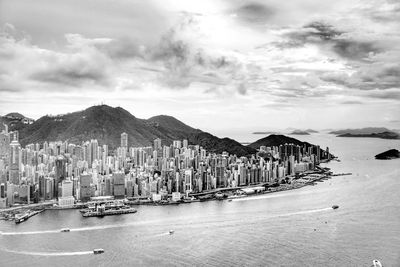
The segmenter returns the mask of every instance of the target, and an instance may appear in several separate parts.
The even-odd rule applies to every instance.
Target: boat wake
[[[3,232],[0,234],[6,236],[9,235],[30,235],[41,234],[56,233],[60,233],[60,230],[46,230],[42,231],[36,231],[20,232]]]
[[[19,254],[25,255],[36,256],[73,256],[86,255],[93,254],[93,251],[85,251],[67,252],[40,252],[24,251],[20,251],[5,249],[3,249],[3,251]]]
[[[101,230],[113,228],[117,228],[130,226],[138,223],[134,222],[133,223],[129,223],[116,225],[106,225],[89,227],[73,228],[71,228],[69,232],[75,232],[88,231]],[[57,229],[53,230],[34,231],[18,232],[1,232],[0,234],[4,236],[22,235],[26,235],[47,234],[52,234],[57,233],[66,234],[61,232],[61,229]]]
[[[255,196],[251,196],[240,198],[234,198],[231,200],[235,202],[240,201],[248,201],[264,199],[272,198],[276,198],[288,196],[294,194],[291,192],[284,192],[286,193],[263,194],[265,195]],[[309,194],[313,192],[303,191],[305,192],[296,192],[298,195]]]
[[[330,207],[328,208],[324,208],[309,210],[295,212],[283,214],[278,215],[278,217],[283,216],[281,217],[286,216],[290,216],[294,215],[307,214],[316,213],[324,211],[332,210],[332,208]]]
[[[155,235],[154,236],[154,237],[167,236],[172,234],[169,232],[165,232],[167,233],[163,233]]]

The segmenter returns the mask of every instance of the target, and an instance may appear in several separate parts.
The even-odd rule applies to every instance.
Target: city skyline
[[[43,0],[38,2],[1,0],[0,6],[0,114],[18,112],[35,119],[47,114],[63,114],[84,109],[92,105],[102,103],[113,106],[121,106],[139,118],[146,118],[161,114],[171,115],[194,127],[225,136],[227,130],[251,131],[291,128],[355,128],[371,126],[383,126],[391,129],[400,127],[400,107],[399,42],[399,3],[391,0],[321,2],[308,0],[285,3],[278,1],[212,1],[200,2],[171,0],[167,2],[115,1],[111,7],[103,1],[87,1],[78,5],[68,2]]]

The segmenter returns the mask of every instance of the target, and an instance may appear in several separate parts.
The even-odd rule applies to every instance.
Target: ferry
[[[334,205],[333,204],[332,209],[338,209],[340,207],[338,205]]]
[[[382,265],[380,261],[375,259],[374,261],[373,259],[373,263],[372,267],[382,267]]]
[[[100,217],[114,215],[119,215],[124,214],[135,213],[138,211],[137,210],[128,206],[124,206],[120,208],[106,208],[106,207],[102,205],[98,205],[100,206],[97,206],[96,210],[90,210],[83,213],[82,214],[83,217]]]
[[[15,216],[15,223],[18,224],[23,222],[29,218],[30,217],[28,212],[26,213],[25,213],[21,215]]]
[[[93,252],[95,254],[100,254],[104,253],[104,249],[98,248],[100,249],[94,249]]]
[[[59,231],[62,232],[70,232],[70,229],[68,228],[63,228]]]

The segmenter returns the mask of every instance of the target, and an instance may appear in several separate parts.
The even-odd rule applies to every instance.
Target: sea
[[[228,201],[215,201],[167,206],[138,206],[138,212],[134,214],[96,218],[83,218],[78,210],[48,210],[18,225],[11,221],[0,221],[0,266],[231,266],[371,266],[374,259],[378,259],[385,266],[400,266],[400,159],[388,160],[375,160],[373,156],[392,148],[400,149],[400,140],[388,140],[368,138],[340,138],[333,135],[319,133],[306,136],[291,136],[298,139],[329,148],[332,153],[339,157],[340,162],[333,161],[322,165],[330,168],[335,173],[353,173],[347,176],[337,176],[314,185],[292,190]],[[249,134],[244,141],[253,141],[262,137]],[[94,255],[92,249],[103,248],[106,253]],[[59,232],[64,226],[72,230],[67,233]],[[339,205],[339,209],[333,210],[331,205]]]

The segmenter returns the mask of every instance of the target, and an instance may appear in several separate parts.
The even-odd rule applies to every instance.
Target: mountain
[[[337,137],[367,137],[372,138],[391,139],[400,139],[400,135],[394,132],[386,131],[384,132],[379,133],[363,134],[354,134],[348,133],[337,135]]]
[[[11,112],[13,113],[9,113],[3,117],[10,118],[21,119],[25,118],[25,116],[21,114],[16,112]]]
[[[307,146],[311,146],[311,144],[306,142],[303,142],[297,139],[283,135],[277,135],[273,134],[258,140],[248,145],[248,147],[254,148],[255,149],[259,149],[261,145],[262,146],[266,146],[269,147],[282,145],[286,143],[291,144],[303,146],[305,143]]]
[[[4,124],[8,125],[9,130],[18,130],[18,131],[25,127],[25,126],[34,122],[34,120],[26,117],[25,116],[21,114],[16,112],[12,112],[4,116],[0,116],[0,131],[4,130],[5,129]]]
[[[317,130],[309,129],[304,130],[309,133],[318,133],[318,131]]]
[[[382,127],[366,127],[368,128],[350,129],[337,130],[329,132],[331,134],[341,135],[342,134],[369,134],[386,132],[391,131],[386,128]]]
[[[201,133],[196,133],[189,135],[188,141],[194,144],[198,144],[205,148],[209,151],[215,153],[221,153],[225,151],[231,154],[235,154],[239,156],[245,156],[257,153],[256,149],[246,146],[248,147],[242,145],[238,142],[232,139],[228,138],[223,138],[221,139],[208,133],[204,132],[199,132]]]
[[[182,122],[171,116],[165,115],[157,115],[159,116],[155,116],[148,119],[149,122],[153,122],[154,123],[156,127],[161,127],[165,129],[172,129],[176,131],[187,132],[192,132],[201,131],[197,129],[195,129],[187,125]]]
[[[219,153],[224,151],[241,156],[251,154],[256,152],[255,150],[244,146],[234,140],[227,138],[222,139],[200,130],[191,127],[173,117],[164,115],[156,116],[147,120],[137,118],[121,107],[115,108],[105,105],[91,107],[85,110],[56,116],[46,116],[42,117],[30,125],[27,125],[19,130],[20,134],[20,141],[23,146],[32,143],[41,143],[45,141],[63,141],[67,140],[72,143],[79,144],[84,141],[92,139],[97,139],[100,145],[104,144],[108,144],[110,149],[114,149],[120,145],[120,135],[125,131],[128,135],[128,140],[129,146],[149,146],[153,144],[154,139],[160,138],[165,145],[170,145],[173,140],[178,140],[187,139],[190,144],[199,144],[209,151]]]
[[[389,150],[384,152],[376,155],[375,158],[376,159],[384,160],[391,159],[400,158],[400,151],[399,151],[395,149],[391,149]]]
[[[300,141],[300,140],[283,135],[277,135],[273,134],[258,140],[253,143],[249,144],[248,147],[250,147],[254,149],[259,149],[261,145],[262,146],[272,147],[287,144],[292,144],[296,145],[303,146],[305,145],[307,148],[311,146],[316,146],[307,142]],[[321,149],[321,156],[325,150]],[[335,156],[331,154],[332,158],[333,157]]]

